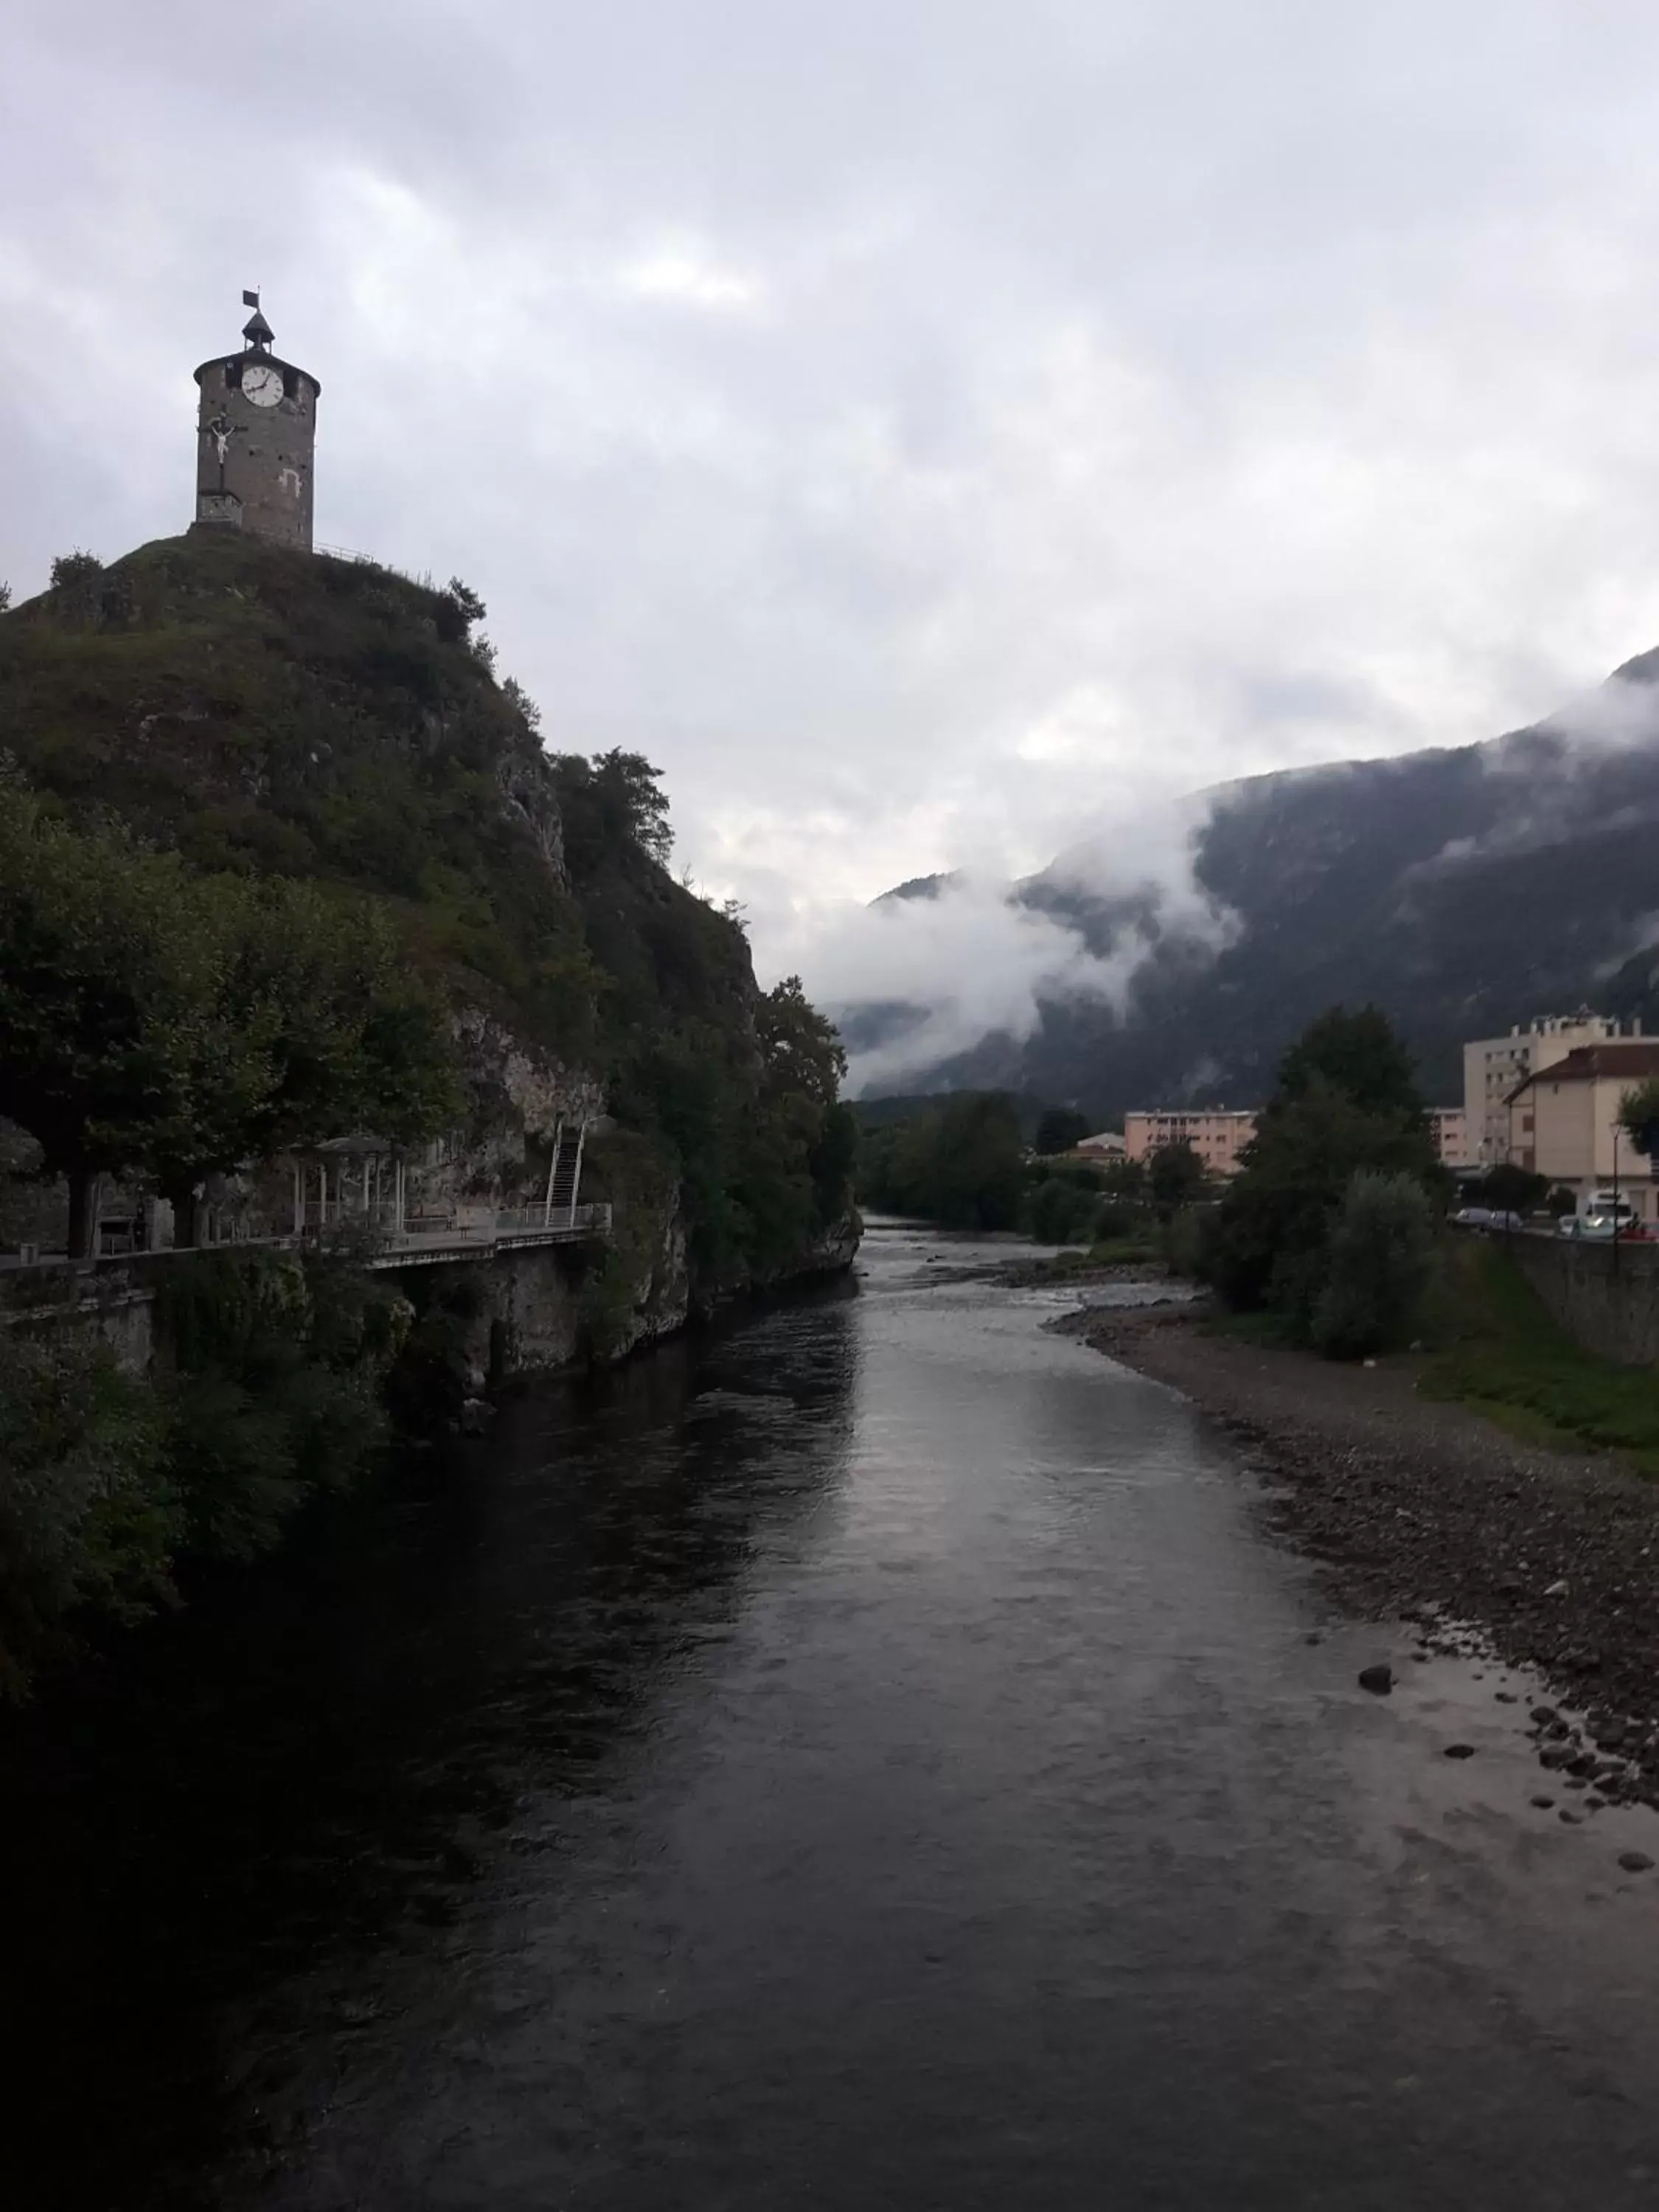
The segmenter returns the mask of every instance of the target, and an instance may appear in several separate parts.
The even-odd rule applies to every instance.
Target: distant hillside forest
[[[479,599],[459,581],[440,589],[367,562],[299,554],[224,532],[191,532],[105,565],[82,555],[59,563],[50,591],[0,617],[0,1113],[36,1137],[59,1173],[141,1172],[173,1187],[262,1146],[315,1141],[365,1126],[412,1139],[471,1112],[465,1021],[486,1018],[541,1067],[582,1075],[602,1092],[617,1133],[594,1154],[601,1186],[679,1220],[702,1294],[787,1273],[849,1211],[853,1127],[838,1098],[840,1045],[793,981],[759,993],[741,927],[673,878],[667,804],[657,771],[637,754],[549,753],[531,700],[496,672]]]

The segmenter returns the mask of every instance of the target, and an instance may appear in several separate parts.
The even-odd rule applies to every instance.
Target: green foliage
[[[1146,1163],[1146,1177],[1150,1195],[1161,1217],[1165,1218],[1200,1197],[1206,1185],[1206,1171],[1201,1160],[1188,1139],[1158,1146]]]
[[[1026,1221],[1030,1234],[1036,1242],[1056,1244],[1091,1243],[1100,1232],[1098,1226],[1103,1209],[1096,1193],[1059,1176],[1049,1176],[1031,1190],[1027,1201]],[[1121,1210],[1113,1208],[1115,1218]]]
[[[1646,1157],[1659,1155],[1659,1078],[1653,1078],[1627,1090],[1621,1096],[1618,1115],[1619,1125],[1628,1135],[1634,1149]]]
[[[386,1429],[376,1387],[404,1342],[410,1310],[398,1293],[342,1262],[245,1254],[196,1258],[169,1267],[161,1284],[156,1321],[173,1358],[155,1384],[124,1374],[105,1347],[62,1334],[36,1340],[15,1328],[0,1330],[0,1695],[21,1695],[38,1664],[67,1645],[77,1614],[131,1620],[177,1597],[173,1571],[179,1561],[250,1557],[276,1542],[296,1507],[316,1489],[348,1484],[379,1448]]]
[[[346,884],[388,900],[410,966],[511,1019],[523,1035],[577,1058],[594,1050],[599,981],[577,908],[558,876],[554,778],[519,693],[496,688],[465,641],[471,605],[369,563],[300,555],[225,533],[149,545],[106,569],[99,594],[50,595],[0,621],[0,737],[33,786],[57,798],[75,821],[117,814],[142,838],[206,872],[307,878],[330,893]]]
[[[1092,1132],[1087,1117],[1075,1109],[1060,1107],[1046,1109],[1037,1121],[1032,1147],[1040,1157],[1049,1157],[1071,1151]]]
[[[179,901],[215,902],[215,930],[191,926],[216,1021],[227,994],[294,1016],[245,1061],[207,1047],[225,1024],[179,1024],[161,1094],[137,1053],[169,1030],[143,1011],[158,999],[147,969],[129,981],[126,1029],[84,1007],[92,1066],[139,1088],[131,1119],[169,1097],[168,1175],[207,1164],[212,1127],[240,1121],[244,1085],[259,1092],[270,1142],[302,1124],[318,1097],[355,1097],[352,1119],[390,1134],[446,1117],[422,1011],[447,995],[605,1080],[617,1118],[660,1148],[682,1176],[696,1270],[719,1284],[793,1263],[800,1243],[847,1212],[852,1130],[834,1088],[806,1067],[823,1037],[791,1046],[757,1000],[742,928],[665,875],[670,822],[658,770],[635,752],[549,757],[538,740],[534,706],[515,684],[495,684],[476,634],[484,606],[460,579],[439,592],[365,562],[302,556],[225,532],[150,545],[111,566],[95,594],[50,595],[0,621],[0,741],[76,832],[102,839],[112,815],[129,825],[134,849],[179,870]],[[317,1033],[299,1027],[304,975],[337,982],[345,1014]],[[234,878],[266,896],[263,932],[237,937]],[[362,969],[343,965],[323,924],[330,910]],[[380,1012],[378,1034],[363,1035],[350,1012],[368,995]],[[264,948],[264,964],[227,957],[226,942]]]
[[[174,1347],[177,1373],[168,1390],[173,1474],[185,1502],[186,1547],[207,1557],[248,1557],[272,1546],[299,1503],[313,1491],[348,1483],[382,1442],[386,1425],[375,1387],[404,1340],[412,1311],[401,1296],[337,1260],[301,1261],[290,1255],[212,1254],[173,1267],[161,1278],[157,1321]]]
[[[486,618],[487,608],[481,597],[459,577],[451,577],[445,595],[457,609],[465,627],[469,629]]]
[[[1204,1265],[1226,1304],[1242,1310],[1271,1305],[1307,1335],[1326,1286],[1330,1228],[1354,1176],[1361,1170],[1410,1176],[1429,1194],[1444,1194],[1445,1182],[1410,1075],[1409,1061],[1381,1016],[1369,1007],[1352,1016],[1338,1008],[1319,1018],[1286,1054],[1277,1088],[1259,1117],[1255,1138],[1221,1201]]]
[[[1011,1101],[999,1093],[963,1093],[907,1121],[860,1132],[858,1178],[860,1201],[878,1208],[936,1221],[947,1227],[1001,1231],[1017,1226],[1022,1207],[1024,1178],[1019,1118]]]
[[[632,843],[655,861],[665,866],[673,846],[667,799],[660,787],[660,773],[641,755],[617,749],[588,759],[574,754],[554,757],[568,854],[575,868],[588,873],[607,856],[614,856],[624,843]]]
[[[1211,1257],[1218,1228],[1218,1209],[1213,1204],[1189,1205],[1171,1214],[1160,1226],[1161,1255],[1172,1274],[1202,1280],[1209,1278]]]
[[[24,1692],[34,1666],[64,1642],[64,1618],[78,1605],[129,1618],[171,1592],[170,1560],[182,1529],[182,1507],[168,1468],[162,1410],[148,1388],[122,1374],[106,1348],[61,1336],[36,1340],[16,1328],[0,1329],[0,1697],[14,1698]]]
[[[1382,1012],[1368,1005],[1354,1012],[1334,1006],[1312,1021],[1285,1053],[1278,1073],[1278,1098],[1289,1103],[1305,1098],[1322,1090],[1336,1092],[1365,1112],[1381,1115],[1421,1115],[1422,1105],[1412,1058]]]
[[[404,1139],[430,1133],[458,1110],[453,1061],[438,1002],[413,975],[383,908],[290,880],[198,875],[175,854],[146,850],[121,826],[76,830],[13,781],[0,783],[0,1110],[38,1138],[50,1169],[79,1177],[99,1170],[146,1170],[169,1194],[184,1192],[207,1173],[367,1126]]]
[[[1542,1205],[1548,1189],[1547,1178],[1533,1173],[1510,1161],[1494,1164],[1469,1191],[1469,1202],[1497,1211],[1527,1214]]]
[[[51,563],[50,585],[55,590],[84,581],[102,573],[103,564],[97,556],[78,549],[68,554],[55,557]]]
[[[1408,1175],[1359,1171],[1352,1176],[1327,1242],[1324,1281],[1312,1316],[1310,1334],[1316,1347],[1329,1358],[1355,1358],[1401,1347],[1413,1335],[1435,1261],[1435,1220],[1423,1183]]]
[[[1556,1323],[1500,1243],[1459,1239],[1449,1256],[1448,1306],[1452,1341],[1424,1373],[1419,1387],[1425,1395],[1469,1403],[1533,1440],[1562,1445],[1620,1449],[1632,1455],[1647,1474],[1659,1475],[1659,1370],[1616,1364],[1583,1348]]]

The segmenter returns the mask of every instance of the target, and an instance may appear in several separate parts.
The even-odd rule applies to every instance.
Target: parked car
[[[1454,1224],[1483,1233],[1499,1233],[1522,1229],[1525,1224],[1523,1216],[1512,1210],[1467,1206],[1459,1209],[1450,1217]]]

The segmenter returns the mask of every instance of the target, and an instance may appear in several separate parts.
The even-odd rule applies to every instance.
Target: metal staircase
[[[579,1198],[586,1122],[561,1121],[556,1131],[550,1164],[544,1216],[545,1227],[574,1227]]]

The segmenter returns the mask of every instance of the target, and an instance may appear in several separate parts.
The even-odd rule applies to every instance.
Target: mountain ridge
[[[1589,1001],[1627,1018],[1659,1012],[1659,650],[1627,659],[1595,693],[1540,722],[1469,745],[1264,773],[1197,794],[1189,884],[1177,888],[1091,884],[1074,848],[1007,891],[1012,905],[1047,914],[1098,959],[1143,950],[1120,1006],[1079,996],[1041,995],[1031,1034],[993,1033],[950,1057],[902,1070],[906,1090],[993,1086],[1079,1103],[1105,1121],[1133,1106],[1259,1103],[1285,1043],[1327,1005],[1375,1001],[1401,1025],[1435,1097],[1461,1096],[1462,1042]],[[884,1036],[890,1053],[898,1034],[889,1008]]]

